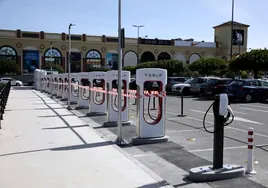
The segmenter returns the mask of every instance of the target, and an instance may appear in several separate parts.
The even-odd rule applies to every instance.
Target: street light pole
[[[69,26],[68,30],[69,34],[68,32],[69,38],[69,42],[68,57],[68,104],[67,109],[70,110],[72,109],[70,105],[71,89],[71,33],[70,33],[72,25],[73,26],[75,26],[75,24],[70,23]]]
[[[116,144],[119,145],[124,145],[125,143],[122,137],[122,76],[121,78],[122,70],[122,44],[121,27],[121,0],[118,0],[118,99],[118,119],[117,123],[118,129],[118,136],[116,140]]]
[[[230,61],[232,59],[233,53],[233,35],[234,23],[233,25],[234,19],[234,0],[232,0],[232,13],[231,28],[231,41],[230,56]]]
[[[50,92],[52,98],[52,42],[50,42]]]
[[[144,27],[144,25],[134,25],[132,26],[137,28],[137,36],[138,34],[137,39],[137,63],[138,65],[140,61],[139,60],[139,29],[142,27]]]

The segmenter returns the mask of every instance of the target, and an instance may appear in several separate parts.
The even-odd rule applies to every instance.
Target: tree
[[[0,74],[10,74],[14,73],[16,74],[20,74],[20,69],[18,65],[16,64],[17,63],[11,60],[5,59],[4,60],[0,60]]]
[[[132,75],[135,75],[136,73],[137,66],[126,66],[122,68],[122,69],[126,71],[130,71]]]
[[[221,76],[227,73],[229,69],[229,66],[227,61],[223,59],[212,57],[214,58],[202,58],[196,61],[189,65],[189,69],[192,71],[198,71],[199,74],[204,75],[210,75]]]
[[[265,71],[268,70],[268,50],[266,49],[258,49],[256,50],[252,50],[249,52],[244,53],[233,59],[232,60],[230,63],[230,69],[234,71],[247,70],[253,71],[255,79],[256,77],[257,79],[258,73],[261,70]]]

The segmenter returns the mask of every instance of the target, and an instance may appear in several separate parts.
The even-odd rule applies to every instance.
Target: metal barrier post
[[[181,94],[181,114],[178,115],[179,117],[183,117],[188,116],[184,114],[184,93],[182,89]]]

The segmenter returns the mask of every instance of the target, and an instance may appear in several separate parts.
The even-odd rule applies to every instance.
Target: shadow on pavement
[[[110,141],[105,141],[103,142],[102,142],[86,144],[77,145],[69,146],[62,147],[50,148],[43,149],[31,150],[17,152],[2,154],[0,154],[0,157],[16,155],[22,154],[33,153],[45,151],[61,151],[70,150],[87,149],[97,147],[99,147],[111,145],[114,144]]]
[[[135,188],[162,188],[160,187],[171,185],[169,183],[165,181],[161,181],[161,182],[154,183],[141,186]]]
[[[195,183],[193,182],[189,179],[187,178],[189,177],[186,177],[182,179],[184,182],[184,183],[173,185],[173,187],[178,188],[178,187],[182,187]]]
[[[48,115],[44,116],[37,116],[40,118],[46,118],[59,117],[58,115]],[[73,114],[67,114],[63,115],[60,115],[61,117],[64,116],[62,117],[67,116],[76,116]]]
[[[103,141],[105,142],[101,142],[86,144],[77,145],[69,146],[54,148],[52,148],[51,151],[59,151],[72,150],[85,149],[97,147],[112,145],[114,143],[110,141]]]
[[[63,129],[70,128],[68,127],[52,127],[50,128],[42,128],[45,130],[52,130]],[[88,127],[90,126],[88,125],[77,125],[75,126],[71,126],[69,127],[75,128]]]

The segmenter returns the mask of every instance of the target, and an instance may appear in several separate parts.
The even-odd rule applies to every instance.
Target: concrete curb
[[[166,182],[165,180],[151,170],[143,164],[141,162],[126,151],[125,151],[115,144],[111,145],[116,149],[131,161],[139,167],[154,179],[158,182],[161,187],[170,188],[174,187],[171,185],[162,185],[163,183],[161,182]],[[98,131],[93,128],[94,126],[98,127],[102,127],[103,126],[99,124],[94,121],[89,117],[88,118],[90,119],[90,123],[83,121],[87,124],[88,124],[90,129],[106,141],[110,142],[111,140],[105,136],[103,135]],[[53,98],[54,101],[63,106],[65,104],[62,104],[61,100],[60,102],[56,100]],[[79,118],[76,114],[71,111],[69,111],[77,117]],[[84,120],[79,119],[82,121]]]

